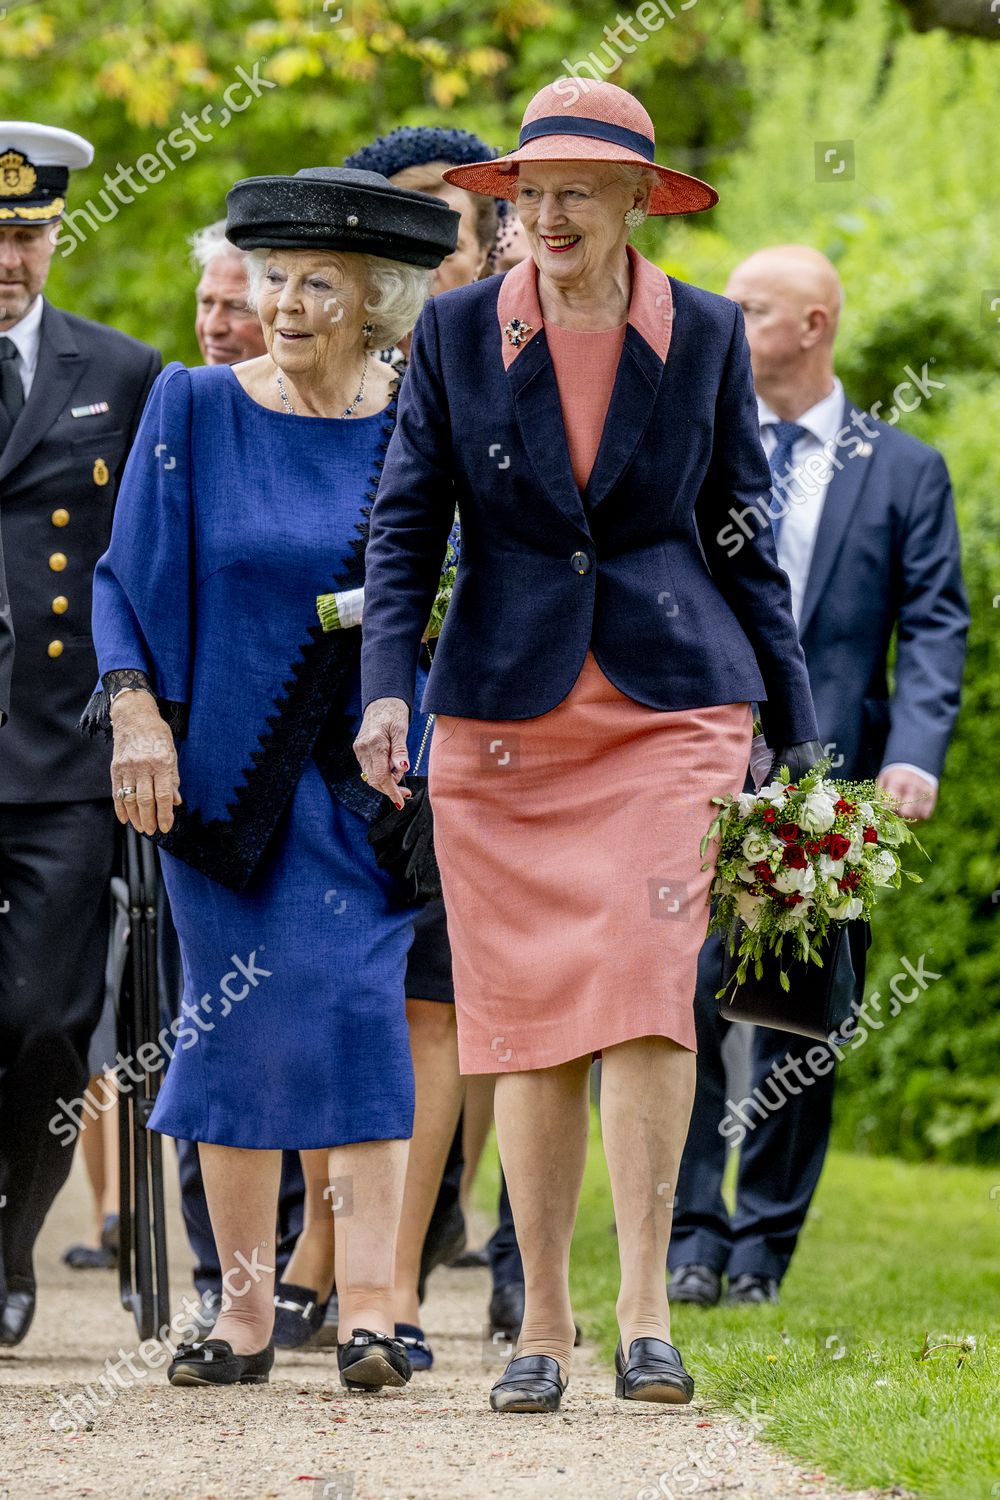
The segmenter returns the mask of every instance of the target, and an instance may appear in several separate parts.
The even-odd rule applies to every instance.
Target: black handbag
[[[870,926],[863,923],[833,923],[819,949],[822,967],[799,958],[780,958],[771,952],[761,956],[762,977],[756,978],[752,961],[748,963],[745,979],[740,984],[735,974],[739,964],[739,945],[743,924],[739,920],[723,940],[722,979],[724,990],[717,1003],[720,1016],[727,1020],[761,1025],[818,1039],[828,1039],[833,1032],[843,1041],[849,1040],[864,991],[864,953],[871,940]],[[851,941],[850,928],[864,928],[863,941]],[[778,974],[783,966],[791,986],[787,991],[781,985]]]
[[[427,778],[418,774],[435,716],[429,715],[412,775],[408,777],[406,784],[411,794],[399,811],[390,803],[369,827],[368,840],[374,851],[377,864],[395,877],[402,901],[408,904],[424,904],[442,896],[442,887],[433,843],[433,821]]]

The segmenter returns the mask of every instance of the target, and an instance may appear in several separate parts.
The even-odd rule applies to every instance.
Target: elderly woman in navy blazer
[[[439,296],[422,311],[370,527],[362,667],[364,718],[355,746],[364,777],[400,805],[417,656],[456,503],[462,519],[463,562],[422,705],[436,714],[429,769],[437,848],[452,940],[462,1072],[496,1074],[496,1125],[525,1271],[525,1313],[518,1353],[490,1394],[494,1410],[556,1410],[565,1387],[575,1331],[566,1271],[586,1151],[589,1064],[603,1055],[601,1111],[621,1259],[615,1392],[624,1399],[686,1403],[694,1386],[670,1337],[664,1268],[676,1171],[689,1119],[695,1076],[693,1004],[698,953],[706,932],[708,880],[699,851],[714,795],[741,790],[747,770],[755,700],[775,759],[800,775],[821,753],[804,661],[770,530],[730,557],[717,538],[731,511],[769,493],[741,308],[665,275],[627,244],[645,215],[695,212],[718,200],[707,184],[655,164],[652,120],[624,89],[563,79],[541,90],[526,108],[518,150],[494,161],[451,168],[444,176],[466,189],[514,199],[533,255],[504,276]]]

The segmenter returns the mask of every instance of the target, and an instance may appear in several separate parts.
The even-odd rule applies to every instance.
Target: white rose
[[[875,855],[869,862],[869,869],[876,885],[883,886],[889,884],[895,875],[897,866],[896,858],[888,849],[877,849]]]
[[[765,904],[768,898],[761,896],[756,896],[746,891],[740,891],[737,896],[737,910],[739,916],[750,929],[755,926],[759,917],[760,910]]]
[[[807,794],[799,807],[797,818],[800,827],[813,833],[824,833],[833,827],[836,817],[834,800],[826,793],[817,789]]]
[[[844,862],[843,858],[835,860],[825,853],[819,855],[818,864],[820,878],[832,878],[838,880],[843,877],[844,867]]]
[[[799,892],[804,895],[808,895],[814,892],[816,887],[816,878],[814,870],[810,865],[803,869],[783,868],[776,876],[774,882],[775,888],[785,894]]]
[[[850,845],[844,856],[844,858],[848,864],[857,865],[861,863],[866,846],[861,838],[852,838]]]
[[[745,837],[742,842],[742,851],[748,864],[752,864],[765,859],[771,848],[769,836],[753,832]]]

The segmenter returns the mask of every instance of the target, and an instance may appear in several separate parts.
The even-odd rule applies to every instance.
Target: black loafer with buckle
[[[274,1346],[270,1343],[262,1351],[247,1355],[235,1354],[227,1340],[207,1339],[196,1343],[179,1345],[167,1372],[171,1384],[177,1386],[194,1386],[268,1383],[270,1371],[274,1362]]]
[[[305,1343],[323,1326],[327,1302],[319,1302],[316,1291],[298,1285],[279,1281],[276,1286],[274,1295],[275,1315],[273,1339],[276,1346],[284,1348],[297,1348]]]
[[[510,1361],[500,1379],[491,1389],[490,1404],[493,1411],[520,1413],[541,1413],[558,1411],[567,1383],[561,1376],[559,1362],[552,1357],[541,1355],[518,1356]]]
[[[684,1368],[679,1351],[668,1342],[654,1338],[640,1338],[632,1341],[627,1361],[619,1341],[615,1357],[616,1378],[615,1393],[619,1399],[668,1404],[687,1404],[692,1400],[694,1389],[693,1379]]]
[[[338,1362],[341,1383],[349,1389],[376,1391],[385,1386],[399,1387],[408,1383],[413,1372],[405,1347],[400,1340],[363,1329],[353,1329],[351,1339],[338,1346]]]

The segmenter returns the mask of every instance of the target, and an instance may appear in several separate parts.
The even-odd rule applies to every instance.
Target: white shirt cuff
[[[882,767],[880,774],[891,769],[904,769],[914,772],[929,782],[933,789],[937,791],[939,784],[939,778],[919,766],[903,762],[895,762]]]

